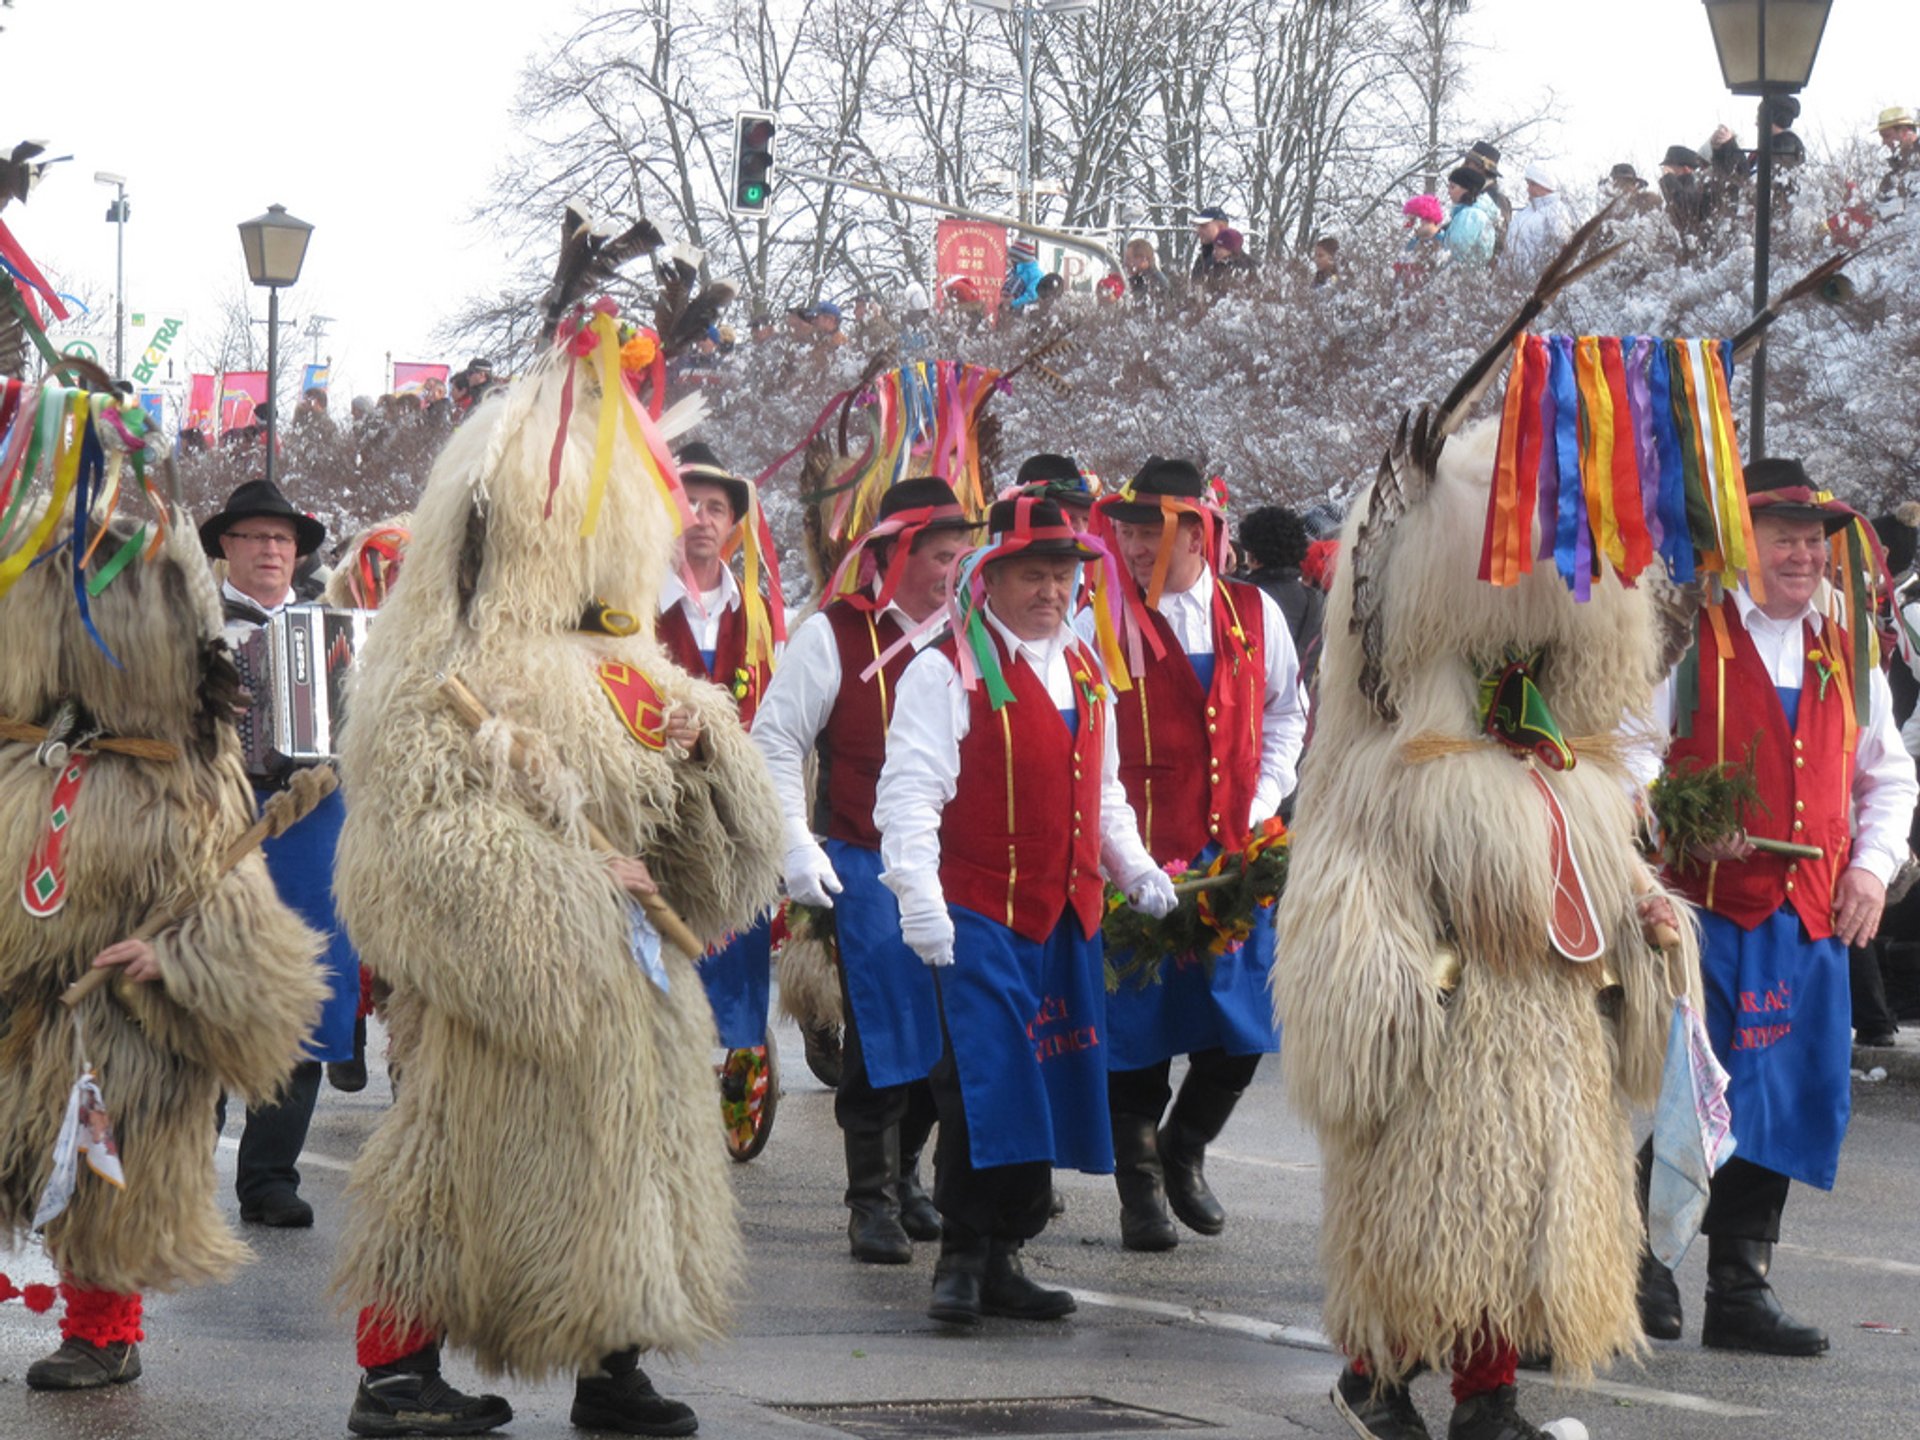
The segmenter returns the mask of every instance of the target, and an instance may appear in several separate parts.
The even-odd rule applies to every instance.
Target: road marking
[[[1206,1159],[1219,1160],[1262,1168],[1305,1173],[1317,1172],[1320,1168],[1318,1161],[1292,1161],[1249,1155],[1211,1145],[1206,1149]]]
[[[350,1173],[353,1167],[351,1163],[332,1158],[309,1151],[304,1151],[299,1155],[298,1165],[345,1174]],[[237,1139],[223,1136],[216,1142],[219,1150],[236,1154],[240,1144]]]
[[[1068,1289],[1078,1303],[1156,1316],[1237,1334],[1287,1347],[1337,1354],[1331,1341],[1321,1332],[1309,1327],[1281,1324],[1250,1317],[1157,1300],[1079,1289]],[[1586,1388],[1595,1394],[1633,1403],[1730,1418],[1761,1418],[1773,1412],[1729,1404],[1696,1395],[1597,1379]],[[1552,1381],[1522,1373],[1520,1379],[1545,1386]]]
[[[1823,1251],[1795,1244],[1780,1243],[1775,1247],[1779,1250],[1805,1256],[1812,1259],[1860,1268],[1876,1270],[1890,1274],[1909,1277],[1920,1276],[1920,1265],[1905,1262]]]

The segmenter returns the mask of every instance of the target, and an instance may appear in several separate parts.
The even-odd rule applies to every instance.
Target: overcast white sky
[[[34,135],[75,156],[5,218],[31,255],[110,298],[115,230],[102,219],[112,193],[92,180],[101,169],[128,176],[127,287],[130,310],[186,312],[190,326],[211,325],[220,298],[245,277],[234,226],[278,201],[317,229],[292,302],[335,319],[328,341],[336,398],[381,389],[386,359],[465,361],[431,347],[434,324],[469,292],[487,287],[503,265],[501,245],[464,222],[509,135],[508,113],[522,65],[567,25],[571,7],[547,3],[334,0],[324,7],[189,0],[165,6],[121,0],[15,0],[0,12],[0,144]],[[1473,17],[1475,110],[1490,115],[1524,110],[1551,89],[1560,125],[1540,138],[1539,155],[1511,152],[1503,168],[1516,175],[1529,158],[1546,159],[1581,196],[1612,161],[1628,158],[1649,175],[1668,143],[1699,143],[1722,118],[1750,139],[1754,105],[1723,90],[1703,9],[1695,0],[1478,0]],[[1837,0],[1798,127],[1813,149],[1866,133],[1882,105],[1920,102],[1920,6],[1891,0]],[[296,342],[292,359],[310,358],[308,342]],[[110,299],[98,334],[111,335]]]

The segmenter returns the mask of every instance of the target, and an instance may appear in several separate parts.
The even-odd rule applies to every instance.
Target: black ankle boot
[[[1448,1440],[1549,1440],[1545,1432],[1518,1415],[1515,1386],[1505,1385],[1495,1390],[1472,1396],[1458,1403],[1451,1416],[1447,1433]]]
[[[1767,1281],[1773,1247],[1770,1242],[1709,1236],[1708,1278],[1701,1344],[1707,1347],[1785,1356],[1815,1356],[1829,1349],[1828,1337],[1816,1327],[1800,1322],[1784,1311]]]
[[[1647,1249],[1642,1250],[1638,1288],[1638,1308],[1643,1331],[1650,1339],[1678,1340],[1682,1333],[1682,1301],[1672,1272]]]
[[[1055,1320],[1073,1313],[1078,1305],[1066,1290],[1048,1289],[1037,1284],[1026,1275],[1020,1255],[1022,1241],[994,1239],[990,1242],[981,1292],[981,1307],[984,1314],[1029,1320]]]
[[[866,1264],[906,1264],[912,1260],[912,1245],[902,1225],[895,1190],[899,1172],[898,1130],[891,1129],[881,1132],[844,1132],[847,1180],[846,1201],[849,1208],[848,1235],[852,1257]]]
[[[470,1396],[454,1389],[441,1378],[439,1346],[435,1343],[388,1365],[365,1370],[349,1416],[348,1427],[355,1435],[370,1436],[479,1434],[510,1422],[513,1413],[507,1401],[495,1395]]]
[[[681,1436],[693,1434],[699,1426],[694,1411],[684,1403],[660,1395],[638,1363],[637,1347],[604,1357],[599,1373],[579,1376],[569,1420],[577,1427],[627,1434],[657,1436]]]
[[[1121,1205],[1120,1230],[1123,1247],[1131,1251],[1158,1252],[1175,1248],[1179,1234],[1168,1213],[1164,1171],[1158,1149],[1155,1117],[1116,1113],[1111,1115],[1116,1187]]]
[[[140,1377],[142,1366],[137,1342],[124,1341],[98,1345],[78,1337],[65,1339],[57,1350],[28,1366],[25,1379],[28,1387],[35,1390],[83,1390],[128,1383]]]
[[[328,1082],[335,1089],[344,1093],[357,1093],[367,1088],[368,1072],[366,1058],[366,1016],[356,1017],[353,1035],[353,1050],[349,1061],[328,1062],[326,1069]]]
[[[1190,1070],[1157,1139],[1168,1201],[1178,1219],[1197,1233],[1210,1236],[1222,1233],[1228,1216],[1207,1184],[1204,1174],[1205,1147],[1219,1135],[1240,1098],[1241,1091],[1228,1089],[1196,1076]]]
[[[898,1197],[901,1227],[913,1241],[938,1241],[942,1233],[940,1216],[929,1194],[921,1185],[919,1174],[920,1151],[916,1150],[910,1155],[902,1154],[896,1189]]]
[[[950,1324],[972,1326],[979,1324],[983,1312],[982,1291],[989,1252],[989,1241],[947,1219],[943,1227],[940,1257],[934,1272],[932,1297],[927,1314],[932,1318]]]

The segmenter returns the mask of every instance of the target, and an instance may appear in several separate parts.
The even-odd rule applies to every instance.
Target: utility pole
[[[327,332],[327,327],[333,322],[335,317],[314,315],[309,317],[305,334],[313,343],[312,364],[316,366],[320,363],[320,344]]]
[[[970,0],[975,7],[1019,16],[1018,58],[1021,81],[1021,98],[1017,176],[1016,214],[1022,225],[1030,220],[1032,208],[1031,157],[1032,65],[1032,22],[1035,14],[1060,15],[1096,9],[1096,0]]]
[[[124,276],[124,239],[127,216],[126,177],[114,173],[101,171],[95,174],[95,182],[115,187],[116,197],[109,207],[105,219],[116,226],[116,262],[114,378],[121,379],[125,377],[124,351],[125,329]]]

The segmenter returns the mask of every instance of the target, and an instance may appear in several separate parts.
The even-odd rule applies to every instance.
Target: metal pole
[[[270,484],[275,480],[275,455],[278,416],[277,395],[277,337],[278,333],[277,286],[269,286],[269,332],[267,366],[267,394],[268,412],[266,442],[265,477]]]
[[[114,375],[116,379],[125,379],[124,350],[125,324],[124,287],[124,239],[126,216],[126,201],[124,184],[116,185],[116,327]]]
[[[1020,60],[1022,81],[1021,98],[1020,150],[1018,172],[1017,214],[1023,222],[1030,218],[1030,196],[1031,190],[1030,155],[1031,61],[1031,23],[1034,0],[1021,0]]]
[[[1756,316],[1767,306],[1769,286],[1772,170],[1772,149],[1767,96],[1760,100],[1758,119],[1760,137],[1756,175],[1756,199],[1753,312]],[[1765,427],[1766,343],[1764,332],[1750,363],[1750,392],[1749,463],[1766,455]]]

